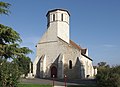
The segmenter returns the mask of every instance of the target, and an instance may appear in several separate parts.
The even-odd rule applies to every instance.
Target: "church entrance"
[[[52,66],[51,69],[51,77],[52,79],[54,74],[54,78],[57,78],[57,68],[54,66]]]

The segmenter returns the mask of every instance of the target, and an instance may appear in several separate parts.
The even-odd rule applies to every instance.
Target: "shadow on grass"
[[[98,87],[95,85],[68,85],[70,86],[66,86],[69,87]]]
[[[19,84],[18,87],[53,87],[51,85],[47,85],[35,84]]]

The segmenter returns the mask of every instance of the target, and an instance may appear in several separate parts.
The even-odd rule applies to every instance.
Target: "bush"
[[[109,67],[104,66],[100,66],[99,68],[98,66],[98,74],[96,76],[97,82],[97,86],[100,87],[120,87],[120,66],[115,66],[111,68]]]
[[[21,74],[17,65],[13,62],[7,62],[5,61],[1,63],[0,66],[0,87],[16,87],[18,84],[18,79],[19,79]]]

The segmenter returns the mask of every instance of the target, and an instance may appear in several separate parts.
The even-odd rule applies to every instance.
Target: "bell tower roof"
[[[49,13],[56,11],[63,11],[67,12],[70,17],[70,13],[65,9],[54,9],[49,11],[48,11],[46,15],[47,17]]]

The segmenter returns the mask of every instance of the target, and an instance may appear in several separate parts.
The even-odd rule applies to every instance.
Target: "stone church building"
[[[35,77],[44,78],[52,78],[53,76],[60,79],[64,78],[64,74],[65,76],[66,74],[67,78],[74,79],[72,78],[76,79],[81,78],[79,79],[89,78],[93,78],[96,73],[96,69],[93,68],[92,61],[93,61],[88,55],[88,49],[84,48],[82,48],[70,39],[70,28],[69,30],[70,25],[69,20],[70,14],[67,10],[61,9],[59,9],[49,10],[46,16],[47,18],[47,30],[39,41],[37,45],[36,46],[37,50],[36,53],[36,57],[33,63],[33,74]]]

